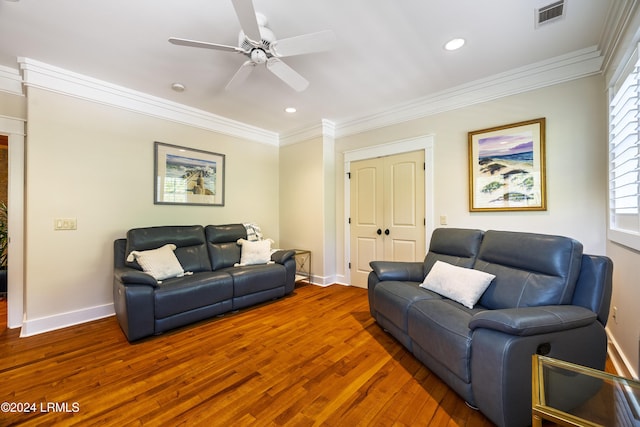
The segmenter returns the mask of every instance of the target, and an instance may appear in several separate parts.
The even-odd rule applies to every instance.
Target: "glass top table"
[[[565,426],[618,426],[633,427],[640,426],[640,382],[610,374],[597,370],[543,356],[534,355],[532,359],[532,427],[541,427],[543,419]]]

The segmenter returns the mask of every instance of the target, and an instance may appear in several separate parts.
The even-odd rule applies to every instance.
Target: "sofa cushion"
[[[392,323],[403,332],[407,333],[407,318],[409,307],[416,301],[424,299],[442,299],[440,295],[426,289],[420,288],[418,282],[385,281],[378,283],[374,289],[374,298],[376,302],[376,311]]]
[[[480,304],[489,309],[498,309],[571,303],[576,282],[580,271],[582,254],[582,244],[568,237],[526,233],[499,231],[486,231],[474,268],[496,276],[480,299]]]
[[[477,270],[452,265],[438,260],[427,275],[420,287],[430,290],[455,301],[469,308],[473,307],[494,278],[494,275]]]
[[[429,250],[424,260],[423,273],[423,279],[438,260],[457,266],[471,268],[474,264],[477,255],[483,238],[483,231],[479,230],[450,228],[439,228],[433,231],[430,243]]]
[[[470,320],[474,314],[484,310],[481,306],[474,309],[468,309],[457,303],[446,299],[430,299],[417,301],[409,307],[408,318],[408,332],[415,344],[419,345],[422,350],[445,366],[450,371],[467,384],[471,381],[470,360],[472,333],[468,326]]]
[[[211,267],[213,271],[229,267],[240,262],[241,252],[241,246],[237,244],[238,239],[247,239],[246,228],[241,224],[228,224],[224,225],[208,225],[205,229],[205,234],[208,247]]]
[[[133,251],[141,251],[158,248],[166,244],[174,244],[176,247],[175,254],[181,265],[184,270],[193,272],[210,271],[211,267],[207,250],[205,238],[204,228],[198,224],[194,226],[165,226],[130,229],[127,233],[126,254],[130,254]],[[135,261],[131,262],[127,261],[126,265],[134,268],[141,269],[141,266]]]
[[[174,253],[176,246],[173,244],[166,244],[160,248],[143,251],[133,251],[128,255],[127,260],[129,262],[137,261],[144,271],[154,277],[158,282],[168,278],[177,277],[181,277],[185,273],[180,263]]]
[[[266,265],[256,265],[244,266],[240,268],[233,267],[221,270],[220,271],[229,274],[233,280],[233,296],[238,297],[280,287],[284,287],[286,280],[286,267],[280,264],[272,264]]]
[[[219,272],[202,272],[189,276],[185,276],[181,278],[167,279],[162,286],[157,288],[154,293],[155,314],[155,318],[159,319],[218,303],[219,302],[232,299],[233,293],[233,282],[231,276],[225,273]]]

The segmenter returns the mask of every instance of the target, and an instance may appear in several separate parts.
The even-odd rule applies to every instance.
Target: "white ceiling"
[[[230,0],[0,0],[0,65],[18,69],[17,57],[28,58],[275,132],[285,133],[317,124],[323,119],[337,122],[369,115],[467,83],[592,47],[601,48],[609,12],[615,0],[566,0],[566,17],[536,29],[534,16],[536,9],[555,0],[254,0],[255,10],[264,14],[278,39],[329,29],[335,33],[338,41],[332,51],[286,58],[285,62],[310,81],[309,87],[303,92],[296,92],[262,67],[254,71],[242,87],[226,92],[224,87],[246,58],[240,54],[172,45],[166,40],[171,36],[236,46],[240,26]],[[468,43],[456,52],[445,51],[442,46],[453,37],[463,37]],[[183,83],[187,89],[180,94],[170,89],[173,82]],[[289,106],[297,107],[298,113],[288,115],[283,109]]]

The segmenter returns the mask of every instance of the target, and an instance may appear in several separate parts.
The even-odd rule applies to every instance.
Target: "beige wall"
[[[344,151],[431,134],[434,139],[434,174],[435,192],[433,196],[435,219],[446,214],[449,227],[465,227],[537,232],[566,235],[580,240],[588,253],[605,254],[605,232],[607,171],[606,114],[602,77],[585,78],[436,115],[356,135],[336,139],[336,148],[339,158]],[[467,132],[531,119],[545,117],[547,126],[546,138],[547,212],[519,212],[471,213],[468,209],[468,177]],[[338,223],[344,223],[344,199],[341,195],[337,200]],[[342,243],[345,237],[341,234],[337,240]],[[345,174],[337,174],[341,181]]]
[[[616,306],[617,310],[615,320],[611,312],[607,328],[610,336],[615,342],[616,346],[622,355],[627,366],[637,378],[640,373],[639,358],[640,334],[640,315],[638,306],[640,301],[640,287],[637,282],[640,275],[640,253],[628,248],[609,241],[607,247],[607,255],[612,259],[614,264],[613,283],[612,312]]]
[[[125,236],[128,228],[172,224],[214,224],[253,222],[260,224],[266,237],[272,237],[278,244],[279,158],[278,147],[244,140],[38,89],[31,88],[28,95],[28,137],[26,152],[26,281],[25,312],[27,322],[39,321],[39,326],[49,318],[55,323],[56,317],[112,305],[113,239]],[[153,205],[153,171],[154,141],[226,154],[225,207]],[[77,217],[77,231],[53,231],[54,220],[58,217]]]
[[[323,224],[324,204],[323,197],[324,191],[323,144],[322,137],[299,143],[280,147],[280,180],[281,186],[280,209],[280,228],[281,246],[287,248],[309,249],[312,253],[312,262],[311,271],[315,281],[321,281],[325,274],[324,269],[324,236]]]
[[[348,262],[344,251],[348,229],[345,213],[344,187],[345,183],[344,152],[426,135],[434,137],[434,181],[433,208],[436,218],[446,214],[449,227],[468,227],[549,233],[574,237],[583,243],[587,253],[606,254],[606,194],[607,170],[605,98],[602,77],[595,76],[455,110],[396,125],[335,139],[335,169],[325,169],[322,137],[280,148],[280,179],[281,183],[280,218],[281,239],[284,247],[299,247],[313,250],[313,276],[343,282]],[[547,121],[546,143],[548,210],[543,212],[470,213],[468,209],[468,177],[467,132],[530,119],[544,117]],[[322,201],[328,191],[335,193],[335,245],[323,248],[326,204]],[[335,257],[335,271],[326,268],[323,257]],[[326,174],[333,174],[335,182],[325,182]]]
[[[26,119],[26,97],[23,96],[0,91],[0,116],[9,117],[19,119]]]

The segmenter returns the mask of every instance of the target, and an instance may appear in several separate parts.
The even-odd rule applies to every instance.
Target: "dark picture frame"
[[[154,146],[154,204],[165,205],[189,205],[212,206],[224,206],[225,200],[225,155],[218,153],[163,143],[155,141]]]
[[[545,147],[545,117],[537,119],[474,131],[468,133],[469,170],[469,208],[470,212],[495,211],[541,211],[547,209],[546,198]]]

